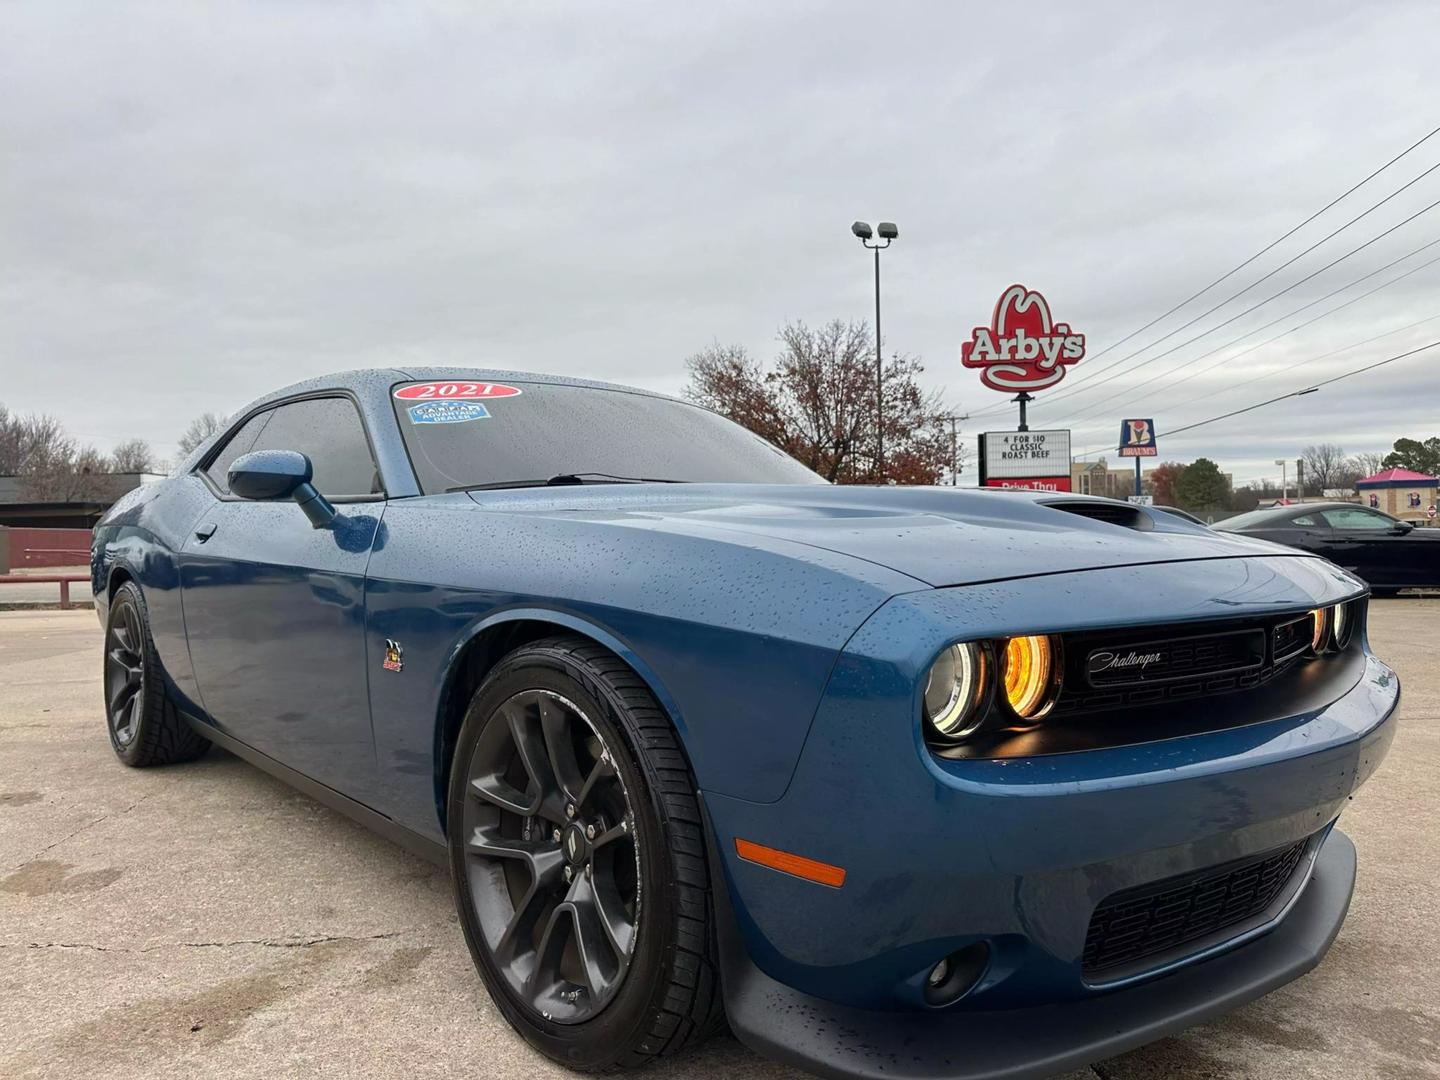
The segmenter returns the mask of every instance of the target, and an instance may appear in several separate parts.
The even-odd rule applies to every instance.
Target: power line
[[[1186,329],[1224,307],[1256,286],[1283,270],[1376,210],[1440,167],[1440,162],[1437,162],[1378,202],[1299,253],[1229,297],[1164,335],[1111,363],[1103,366],[1098,370],[1102,372],[1109,371],[1178,333]],[[1099,352],[1091,355],[1090,359],[1095,359],[1157,324],[1187,305],[1261,256],[1314,220],[1359,188],[1436,134],[1440,132],[1440,127],[1437,127],[1370,174],[1354,186],[1319,210],[1272,243],[1168,311],[1137,330],[1132,332]],[[1093,382],[1088,382],[1083,386],[1074,388],[1067,393],[1063,392],[1055,397],[1049,398],[1049,403],[1082,392],[1098,384]],[[977,416],[1005,411],[1005,406],[996,406],[976,413]],[[1395,230],[1391,229],[1381,234],[1381,238]],[[1306,278],[1296,284],[1301,284],[1311,278]],[[1115,376],[1100,381],[1107,382]],[[1408,223],[1414,216],[1401,224]],[[1152,361],[1161,357],[1151,357]],[[1228,324],[1221,322],[1220,327]],[[1212,329],[1220,329],[1219,325]],[[1348,254],[1355,254],[1354,250]]]
[[[1259,302],[1193,337],[1147,359],[1136,365],[1129,374],[1171,354],[1248,315],[1283,295],[1295,289],[1408,224],[1417,218],[1440,205],[1439,198],[1414,214],[1315,271]],[[1103,385],[1126,373],[1116,372],[1106,377],[1086,384],[1073,390],[1068,394],[1061,394],[1048,400],[1050,404]],[[1439,162],[1431,168],[1440,168]]]
[[[1440,311],[1429,316],[1319,356],[1302,360],[1272,372],[1268,372],[1251,379],[1225,387],[1199,397],[1190,399],[1186,404],[1192,404],[1251,385],[1318,361],[1382,339],[1440,318]]]
[[[1095,354],[1092,359],[1104,354],[1149,329],[1178,311],[1259,258],[1312,222],[1435,135],[1440,132],[1439,126],[1426,134],[1357,183],[1272,242],[1158,317]]]
[[[1186,404],[1192,404],[1234,391],[1277,376],[1356,349],[1440,318],[1440,311],[1431,315],[1319,355],[1308,357],[1272,372],[1268,372],[1242,382],[1230,385],[1199,397],[1190,399]],[[1107,448],[1092,449],[1088,446],[1084,452],[1073,456],[1084,458],[1096,453],[1107,452]]]
[[[1146,345],[1112,363],[1101,370],[1110,370],[1121,365],[1220,310],[1250,290],[1296,262],[1391,200],[1440,167],[1439,161],[1401,187],[1296,255],[1222,301]],[[1428,207],[1357,248],[1324,267],[1269,298],[1273,299],[1309,280],[1320,273],[1379,239],[1389,234],[1440,203],[1438,199]],[[1199,335],[1202,337],[1241,316],[1236,316]],[[1137,365],[1142,366],[1174,351],[1173,348]],[[1071,394],[1083,392],[1095,383],[1072,389]],[[1269,302],[1267,300],[1248,309],[1242,316]]]
[[[1196,356],[1166,371],[1159,372],[1114,396],[1109,397],[1073,415],[1067,423],[1072,424],[1110,406],[1118,396],[1131,393],[1160,379],[1170,377],[1199,361],[1223,351],[1252,335],[1286,320],[1355,286],[1440,243],[1440,239],[1436,239],[1325,295],[1247,332],[1232,340]],[[1439,262],[1440,255],[1383,283],[1259,343],[1167,384],[1167,390],[1241,358],[1361,301]]]
[[[1435,348],[1440,347],[1440,339],[1428,344],[1388,358],[1341,374],[1299,390],[1294,391],[1257,403],[1168,431],[1156,432],[1155,438],[1170,438],[1184,432],[1261,408],[1289,398],[1302,396],[1317,392],[1323,387]],[[1087,452],[1076,457],[1087,457],[1102,450]]]

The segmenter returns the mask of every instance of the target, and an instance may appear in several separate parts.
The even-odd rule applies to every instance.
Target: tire
[[[129,580],[121,585],[112,599],[106,623],[102,682],[108,735],[117,757],[126,765],[140,768],[195,760],[206,752],[211,744],[182,719],[168,695],[165,675],[155,648],[148,621],[148,612],[141,589]]]
[[[669,718],[641,680],[611,652],[581,638],[550,638],[518,649],[501,660],[474,695],[462,724],[452,765],[448,801],[449,845],[459,918],[474,961],[499,1011],[531,1045],[560,1064],[579,1071],[606,1072],[638,1067],[694,1045],[724,1025],[704,833],[694,780]],[[595,839],[582,859],[576,855],[584,835]]]

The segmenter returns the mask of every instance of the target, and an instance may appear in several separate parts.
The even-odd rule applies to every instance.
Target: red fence
[[[89,583],[89,577],[85,575],[57,575],[22,574],[18,575],[0,575],[0,584],[20,584],[29,585],[38,583],[43,584],[50,583],[59,585],[60,609],[65,610],[71,609],[70,584],[75,583]],[[5,595],[0,591],[0,598]]]
[[[91,531],[87,529],[35,528],[2,528],[0,532],[0,545],[8,545],[8,559],[4,551],[0,551],[0,573],[30,568],[85,566],[90,562]]]

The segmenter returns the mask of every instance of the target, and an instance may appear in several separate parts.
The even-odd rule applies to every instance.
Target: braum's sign
[[[1159,455],[1152,419],[1147,418],[1123,419],[1121,430],[1118,453],[1121,458],[1130,457],[1151,457]]]
[[[991,325],[974,327],[971,339],[961,345],[961,360],[964,367],[980,369],[982,382],[990,388],[1004,392],[1029,392],[1053,386],[1063,379],[1067,367],[1076,363],[1085,356],[1085,335],[1074,333],[1067,323],[1053,323],[1048,303],[1042,295],[1016,283],[1004,291],[995,307]]]

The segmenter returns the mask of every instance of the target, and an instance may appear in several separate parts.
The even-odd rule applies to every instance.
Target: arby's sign
[[[1053,320],[1048,302],[1043,295],[1020,284],[1014,284],[1004,290],[996,304],[990,325],[975,327],[969,340],[961,345],[961,361],[965,367],[979,370],[982,382],[990,388],[1007,393],[1026,393],[1054,386],[1064,378],[1067,368],[1079,362],[1085,356],[1085,336],[1073,331],[1069,324]]]

